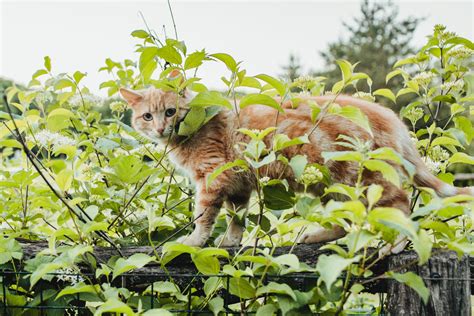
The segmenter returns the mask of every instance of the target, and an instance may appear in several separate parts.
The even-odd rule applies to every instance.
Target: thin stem
[[[174,31],[175,35],[175,39],[178,40],[179,40],[178,37],[177,29],[175,21],[173,12],[170,2],[170,0],[167,1],[167,2],[169,10],[171,15]]]

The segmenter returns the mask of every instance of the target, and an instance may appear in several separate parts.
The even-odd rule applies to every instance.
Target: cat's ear
[[[143,100],[143,95],[140,93],[136,91],[124,88],[120,88],[119,91],[122,98],[126,100],[128,104],[132,107],[136,105]]]
[[[181,82],[184,79],[182,74],[180,70],[176,69],[174,69],[168,74],[167,78],[173,80],[180,77],[181,77]]]

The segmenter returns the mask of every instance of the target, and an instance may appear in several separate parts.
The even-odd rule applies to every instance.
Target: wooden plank
[[[120,281],[125,282],[130,289],[142,289],[154,281],[167,279],[169,275],[173,275],[175,282],[185,284],[191,280],[197,271],[189,256],[183,255],[176,258],[166,266],[167,272],[158,264],[151,264],[136,270],[130,275]],[[456,263],[457,253],[450,251],[443,251],[434,256],[428,263],[420,267],[415,264],[410,267],[416,272],[421,272],[423,277],[430,277],[429,270],[429,266],[437,262],[448,262],[453,265],[453,271],[448,275],[452,276],[458,273],[468,284],[464,284],[463,291],[471,293],[474,287],[469,281],[474,271],[474,257],[465,257],[462,264]],[[293,247],[279,247],[275,249],[274,256],[290,253],[290,251],[298,257],[300,261],[314,267],[318,261],[318,256],[329,251],[320,249],[323,244],[300,244]],[[377,263],[372,269],[374,276],[381,275],[386,271],[395,269],[409,262],[415,262],[417,257],[415,251],[405,251],[399,254],[389,256]],[[307,275],[299,274],[298,275],[281,277],[277,276],[269,276],[291,285],[296,288],[303,289],[315,283],[317,279],[314,274]],[[393,281],[382,278],[364,285],[368,293],[396,293],[396,288]],[[33,257],[42,250],[48,247],[46,243],[28,243],[21,241],[25,259]],[[106,262],[112,257],[117,255],[116,249],[97,246],[94,250],[94,257],[99,262]],[[127,257],[137,253],[150,253],[154,250],[148,246],[138,246],[134,247],[125,247],[120,250]],[[231,256],[242,250],[236,246],[231,248],[225,248]],[[88,267],[83,266],[84,272],[91,272]],[[447,275],[447,266],[441,275]],[[158,254],[161,255],[161,249],[157,249]],[[200,277],[194,280],[198,282]]]

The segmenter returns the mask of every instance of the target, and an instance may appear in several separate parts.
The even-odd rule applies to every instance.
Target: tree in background
[[[326,86],[330,88],[336,82],[340,79],[340,71],[334,61],[338,59],[344,59],[354,63],[359,62],[356,68],[357,71],[366,73],[373,79],[372,91],[381,88],[387,88],[397,91],[402,87],[402,77],[393,78],[386,84],[386,76],[392,69],[394,62],[416,52],[410,44],[414,31],[423,18],[414,17],[398,18],[398,7],[392,1],[378,2],[365,0],[361,2],[360,15],[348,23],[344,23],[346,36],[330,44],[326,51],[320,53],[325,63],[326,70],[320,72],[316,71],[312,75],[327,77]],[[294,75],[300,68],[296,56],[290,54],[290,60],[288,66],[283,67],[285,79],[293,79]],[[360,82],[357,87],[364,91],[369,91],[365,82]],[[402,96],[401,104],[405,103]]]
[[[301,76],[301,66],[299,58],[294,54],[292,52],[289,57],[289,61],[287,66],[283,66],[282,68],[284,72],[281,76],[284,79],[289,81],[293,81],[297,78]]]
[[[327,50],[320,53],[326,64],[326,70],[316,74],[327,77],[327,86],[331,86],[340,78],[340,72],[333,62],[338,59],[345,59],[353,63],[358,62],[357,71],[367,73],[373,80],[372,90],[386,87],[390,88],[401,87],[402,80],[398,78],[391,79],[387,86],[385,82],[385,77],[391,71],[395,61],[415,52],[410,43],[414,32],[422,18],[414,17],[409,17],[402,19],[398,19],[398,7],[394,5],[392,1],[382,2],[374,2],[365,0],[361,2],[360,16],[354,18],[351,23],[343,23],[348,35],[330,44]]]

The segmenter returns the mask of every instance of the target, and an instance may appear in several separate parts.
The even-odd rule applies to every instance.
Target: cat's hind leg
[[[313,243],[327,242],[331,241],[336,240],[343,237],[346,233],[342,227],[335,225],[334,225],[332,229],[328,229],[320,228],[315,231],[308,233],[304,234],[301,238],[300,243],[312,244]]]
[[[250,191],[248,193],[230,196],[226,202],[226,205],[228,209],[232,210],[233,216],[227,216],[227,222],[228,226],[225,233],[223,235],[216,239],[215,244],[219,247],[226,247],[239,246],[242,239],[243,234],[245,227],[245,218],[239,218],[239,212],[245,212],[248,206],[250,195]]]

